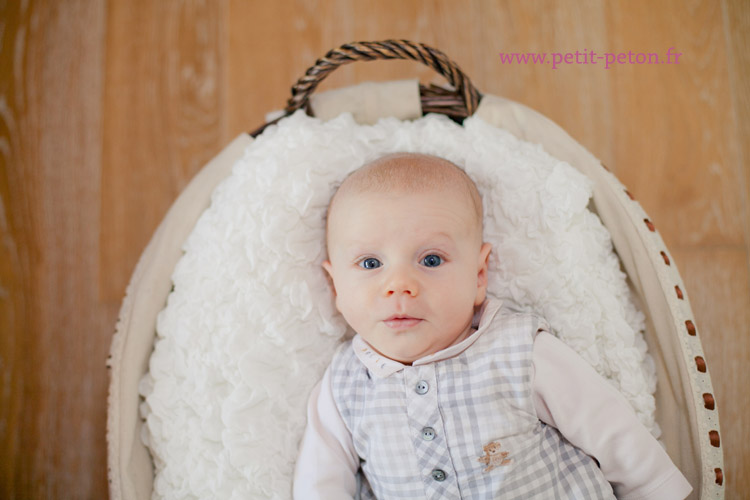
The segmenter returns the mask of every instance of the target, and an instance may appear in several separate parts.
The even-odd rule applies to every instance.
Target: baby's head
[[[420,154],[398,153],[380,158],[358,169],[342,183],[329,205],[326,239],[329,259],[323,265],[333,281],[337,307],[351,327],[376,350],[387,357],[407,364],[459,342],[471,333],[471,323],[475,310],[485,299],[487,283],[487,265],[491,245],[482,242],[482,202],[475,185],[461,169],[445,159]]]

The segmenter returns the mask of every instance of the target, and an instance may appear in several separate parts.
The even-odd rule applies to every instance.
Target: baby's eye
[[[443,261],[441,257],[437,255],[432,254],[427,256],[422,259],[422,264],[426,266],[427,267],[436,267],[442,264]]]
[[[379,267],[382,265],[380,261],[378,259],[374,258],[367,258],[359,262],[359,266],[364,268],[367,269],[374,269]]]

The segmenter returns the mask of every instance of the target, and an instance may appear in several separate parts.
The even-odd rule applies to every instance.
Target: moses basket
[[[324,121],[348,110],[358,123],[373,123],[382,117],[391,116],[404,120],[414,119],[429,112],[443,113],[457,121],[474,114],[526,141],[540,144],[549,154],[572,165],[594,182],[593,208],[611,234],[613,245],[646,317],[646,342],[655,362],[658,381],[656,395],[656,419],[663,431],[661,438],[670,456],[694,487],[690,498],[711,499],[724,497],[723,459],[720,440],[718,413],[706,361],[683,281],[657,229],[640,205],[605,167],[555,123],[525,106],[497,96],[480,94],[456,65],[435,49],[408,41],[349,43],[327,53],[296,84],[284,116],[301,108]],[[155,475],[152,458],[141,440],[139,381],[146,373],[156,334],[156,316],[165,305],[171,288],[171,274],[182,253],[181,246],[208,205],[212,193],[263,127],[252,134],[241,134],[202,169],[180,195],[156,231],[137,264],[125,295],[111,348],[107,433],[110,494],[111,499],[150,499]],[[431,66],[448,80],[452,88],[420,86],[417,80],[362,84],[312,96],[317,84],[340,64],[379,59],[412,59]]]

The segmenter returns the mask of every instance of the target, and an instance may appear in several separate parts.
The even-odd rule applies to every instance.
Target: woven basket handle
[[[477,108],[481,95],[458,66],[440,51],[426,45],[405,40],[387,40],[375,42],[360,42],[348,43],[330,51],[307,70],[292,88],[292,96],[289,100],[282,117],[266,124],[250,134],[256,136],[267,126],[303,107],[310,115],[309,98],[316,88],[333,70],[342,65],[357,61],[370,61],[380,59],[411,59],[429,66],[445,77],[454,89],[448,89],[434,85],[428,87],[420,85],[421,102],[423,113],[435,112],[445,114],[459,121],[473,114]]]

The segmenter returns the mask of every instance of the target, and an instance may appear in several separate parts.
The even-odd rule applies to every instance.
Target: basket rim
[[[628,214],[644,244],[649,246],[648,252],[649,260],[662,286],[662,291],[667,300],[676,329],[683,329],[685,333],[680,339],[685,366],[691,366],[690,381],[695,409],[707,405],[703,394],[714,395],[708,370],[703,371],[696,358],[705,359],[685,288],[676,266],[670,256],[659,233],[640,205],[629,192],[608,169],[592,156],[602,170],[601,178],[609,180],[616,195],[616,201]],[[121,475],[130,466],[122,460],[133,455],[122,450],[120,441],[122,421],[119,409],[123,396],[121,374],[115,368],[121,363],[128,348],[129,318],[136,313],[138,286],[142,281],[150,278],[148,270],[159,240],[171,214],[178,211],[177,205],[184,196],[185,190],[172,206],[141,256],[132,276],[122,304],[120,315],[112,342],[108,364],[110,368],[107,432],[110,491],[112,498],[135,498],[127,496],[125,486],[121,480]],[[712,410],[705,406],[706,411],[711,411],[715,418],[711,423],[699,416],[698,421],[701,428],[700,446],[702,458],[706,460],[700,494],[702,498],[723,498],[723,457],[719,439],[720,433],[717,410],[715,403]],[[237,142],[247,145],[252,139],[248,134],[242,134],[221,153],[217,159],[231,149],[234,156],[242,155]],[[490,106],[493,99],[500,99],[507,103],[512,101],[488,95],[479,106]],[[552,123],[549,119],[518,103],[513,103],[516,108],[537,114]],[[553,123],[574,145],[586,150],[562,129]],[[186,191],[199,180],[200,172],[191,182]],[[139,440],[138,432],[134,432],[135,439]],[[136,425],[141,420],[138,414]],[[132,446],[138,443],[127,443]]]

